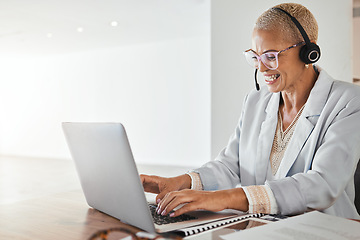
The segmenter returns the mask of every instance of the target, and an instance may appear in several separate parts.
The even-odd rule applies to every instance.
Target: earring
[[[308,69],[309,68],[309,64],[305,64],[305,67]]]

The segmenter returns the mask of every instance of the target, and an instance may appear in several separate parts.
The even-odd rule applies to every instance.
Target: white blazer
[[[266,183],[272,189],[281,214],[297,214],[314,209],[330,214],[348,218],[360,219],[354,204],[354,172],[360,156],[360,87],[353,84],[334,80],[323,70],[319,69],[320,73],[295,128],[294,133],[285,153],[278,170],[278,180],[268,180],[269,159],[278,119],[278,112],[280,97],[280,93],[270,93],[265,86],[259,91],[251,91],[245,99],[239,123],[229,141],[227,147],[223,149],[215,160],[209,162],[200,168],[193,170],[199,173],[205,191],[206,190],[229,189],[237,186],[262,185]]]

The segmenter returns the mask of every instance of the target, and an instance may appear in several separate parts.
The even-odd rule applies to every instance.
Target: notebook
[[[75,123],[67,122],[62,124],[63,129],[68,146],[74,161],[84,195],[89,206],[122,221],[151,233],[160,233],[174,231],[182,231],[188,235],[199,231],[193,228],[195,226],[202,226],[207,223],[207,228],[212,229],[212,225],[215,227],[219,220],[235,221],[251,216],[249,215],[238,215],[231,212],[224,211],[220,212],[213,212],[200,210],[189,213],[189,220],[167,224],[155,224],[144,191],[137,169],[130,146],[124,126],[120,123]],[[185,229],[191,229],[187,234]]]

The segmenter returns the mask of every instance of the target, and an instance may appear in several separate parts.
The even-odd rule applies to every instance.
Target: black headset
[[[291,14],[284,10],[280,8],[272,8],[282,12],[289,16],[292,21],[296,26],[300,32],[305,41],[305,45],[301,47],[299,56],[302,61],[306,64],[312,64],[318,61],[321,55],[320,48],[316,43],[311,42],[307,34],[302,26],[295,17],[294,18]],[[258,92],[260,88],[260,87],[257,81],[257,74],[258,70],[256,67],[255,72],[255,85]]]
[[[318,61],[321,55],[320,48],[316,43],[311,42],[307,34],[302,26],[295,17],[294,18],[291,14],[284,10],[280,8],[272,8],[278,10],[288,15],[296,26],[300,32],[305,41],[306,44],[302,47],[301,47],[299,56],[302,61],[306,64],[312,64]]]

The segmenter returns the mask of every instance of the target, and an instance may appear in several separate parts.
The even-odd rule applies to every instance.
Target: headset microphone
[[[260,89],[260,87],[257,80],[257,76],[258,68],[255,68],[255,82],[256,90],[259,91]]]

